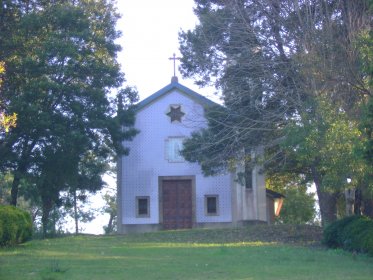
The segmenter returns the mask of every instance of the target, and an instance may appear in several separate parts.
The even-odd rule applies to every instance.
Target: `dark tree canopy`
[[[0,135],[0,169],[11,171],[14,175],[11,203],[15,205],[17,201],[20,179],[31,178],[36,185],[46,212],[50,211],[53,204],[59,202],[59,192],[70,188],[94,191],[102,188],[103,184],[101,177],[109,160],[129,151],[121,146],[124,139],[130,140],[138,133],[132,127],[134,123],[134,115],[129,105],[136,99],[136,93],[130,88],[119,90],[125,80],[117,59],[117,54],[122,48],[114,41],[121,35],[116,29],[116,22],[119,17],[114,6],[114,1],[108,0],[93,1],[85,0],[74,0],[36,1],[2,1],[0,5],[0,61],[4,61],[6,68],[1,98],[10,112],[18,112],[17,126],[7,134]],[[114,90],[118,90],[118,99],[110,98]]]
[[[371,87],[365,82],[366,74],[363,70],[359,45],[360,35],[372,29],[372,13],[366,0],[351,1],[345,0],[331,1],[319,0],[306,1],[248,0],[229,1],[219,0],[196,0],[195,12],[200,22],[193,30],[181,32],[179,36],[182,59],[181,71],[184,76],[195,78],[198,85],[214,84],[221,93],[224,109],[213,108],[207,113],[209,127],[193,134],[186,142],[183,154],[188,160],[201,163],[204,175],[210,175],[236,165],[238,161],[244,161],[246,166],[254,164],[250,151],[261,145],[265,148],[265,167],[273,172],[298,172],[316,183],[322,210],[323,221],[328,222],[336,218],[336,198],[345,184],[340,184],[341,180],[346,178],[345,170],[358,170],[353,166],[364,166],[355,158],[353,145],[360,139],[356,129],[360,120],[361,106],[371,94]],[[358,178],[366,176],[366,167],[354,172],[356,185],[362,184]],[[342,128],[348,137],[340,137],[341,145],[333,145],[336,135],[343,135]],[[336,155],[340,150],[349,151],[342,156],[326,159],[325,155]],[[300,154],[298,147],[308,147]],[[310,139],[316,144],[311,148]],[[343,163],[343,158],[352,159]],[[319,134],[320,140],[314,139]],[[333,130],[342,129],[337,133]],[[317,156],[324,156],[322,160]]]

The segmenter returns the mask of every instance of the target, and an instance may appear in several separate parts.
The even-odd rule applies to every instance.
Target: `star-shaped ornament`
[[[185,115],[185,113],[181,111],[181,107],[180,105],[175,107],[174,106],[170,106],[170,110],[167,114],[170,118],[171,122],[177,121],[181,122],[181,118]]]

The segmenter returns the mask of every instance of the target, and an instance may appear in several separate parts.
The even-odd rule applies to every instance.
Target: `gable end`
[[[205,107],[217,106],[221,106],[220,105],[190,89],[182,85],[177,82],[173,82],[168,85],[138,103],[135,107],[136,112],[140,111],[157,100],[166,95],[170,92],[175,89],[194,100],[200,104]]]

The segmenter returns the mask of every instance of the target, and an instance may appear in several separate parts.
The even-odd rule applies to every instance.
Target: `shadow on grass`
[[[190,230],[162,231],[153,233],[133,234],[129,234],[122,237],[128,242],[155,243],[182,243],[205,244],[247,243],[251,242],[274,243],[301,245],[308,245],[312,244],[317,245],[321,245],[322,233],[322,228],[317,226],[301,225],[251,225],[242,228],[220,229],[194,229]]]

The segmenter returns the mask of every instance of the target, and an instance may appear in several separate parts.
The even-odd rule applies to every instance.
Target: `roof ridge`
[[[194,99],[200,103],[205,106],[211,106],[220,105],[206,97],[198,93],[183,85],[176,81],[174,81],[154,93],[141,101],[135,105],[136,109],[137,112],[163,96],[168,93],[173,89],[177,89],[188,96]]]

